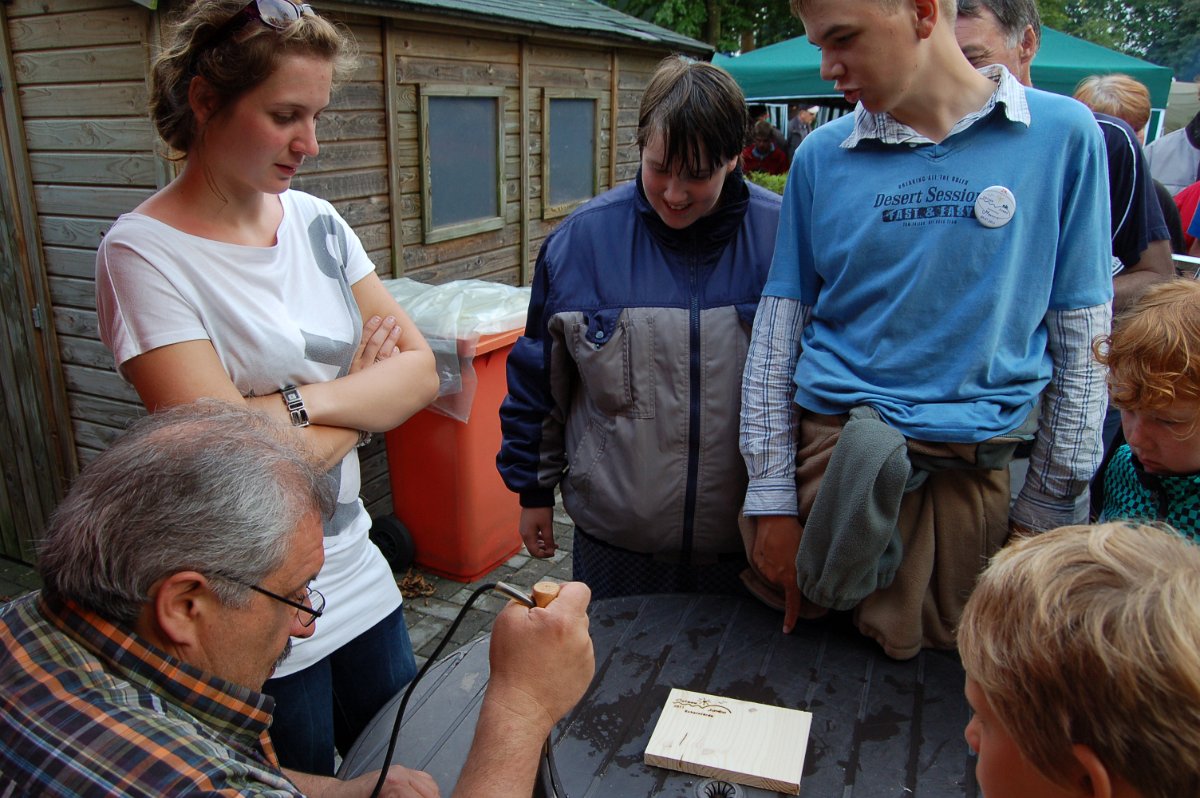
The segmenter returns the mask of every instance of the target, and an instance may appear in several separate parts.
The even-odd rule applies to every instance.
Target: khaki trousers
[[[962,467],[931,471],[923,485],[903,497],[898,522],[903,548],[902,562],[892,584],[869,595],[852,611],[859,630],[879,642],[889,656],[900,660],[914,657],[922,647],[954,648],[956,626],[980,571],[1007,539],[1010,490],[1008,469],[982,469],[974,467],[978,444],[931,443],[908,439],[909,457],[954,458]],[[846,418],[802,412],[796,479],[801,526],[807,520]],[[783,592],[766,583],[753,564],[755,525],[753,517],[742,517],[742,532],[751,564],[746,585],[765,602],[782,609]],[[808,618],[821,613],[811,603],[803,613]]]

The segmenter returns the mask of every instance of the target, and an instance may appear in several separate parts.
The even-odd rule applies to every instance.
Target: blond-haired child
[[[1124,523],[1109,524],[1067,527],[1016,540],[995,556],[966,605],[958,633],[959,648],[966,673],[966,695],[975,712],[964,734],[978,757],[975,777],[987,798],[1047,798],[1054,796],[1169,798],[1200,795],[1200,626],[1200,549],[1160,528]]]

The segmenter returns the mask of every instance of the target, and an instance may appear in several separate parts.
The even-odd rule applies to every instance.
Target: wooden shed
[[[405,276],[431,283],[474,277],[518,285],[529,281],[540,242],[564,214],[585,199],[633,176],[638,163],[635,129],[641,91],[659,59],[675,51],[706,58],[712,48],[588,0],[317,0],[318,11],[349,26],[361,48],[359,70],[338,90],[319,127],[321,154],[307,164],[294,185],[330,200],[358,232],[382,277]],[[6,0],[0,4],[0,350],[0,458],[0,556],[32,562],[32,542],[72,476],[142,410],[135,393],[113,370],[111,357],[98,339],[94,295],[94,252],[115,217],[133,208],[174,175],[146,115],[148,65],[176,0],[140,4],[125,0]],[[373,515],[391,511],[385,452],[378,442],[364,457],[364,496]]]

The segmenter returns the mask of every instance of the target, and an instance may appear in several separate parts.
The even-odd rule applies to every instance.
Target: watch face
[[[281,392],[282,397],[289,412],[292,425],[301,427],[310,425],[303,399],[295,385],[284,386]]]

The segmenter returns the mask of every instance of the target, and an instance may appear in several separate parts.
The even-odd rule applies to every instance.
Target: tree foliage
[[[1087,40],[1174,69],[1177,79],[1190,80],[1200,71],[1200,4],[1193,0],[1040,0],[1039,7],[1046,25]]]
[[[1182,0],[1171,16],[1169,21],[1157,35],[1149,40],[1144,57],[1152,62],[1173,68],[1177,80],[1200,81],[1200,5],[1193,0]]]
[[[800,35],[804,31],[800,21],[790,14],[790,4],[784,0],[602,0],[608,5],[666,28],[711,44],[719,51],[727,52],[753,49]]]
[[[1179,80],[1191,80],[1200,70],[1200,2],[1196,0],[1039,0],[1039,8],[1045,25],[1110,48],[1172,68]],[[790,4],[784,0],[603,0],[609,5],[664,27],[709,43],[719,51],[747,50],[781,41],[803,33],[802,23],[790,14]]]

